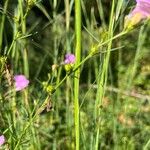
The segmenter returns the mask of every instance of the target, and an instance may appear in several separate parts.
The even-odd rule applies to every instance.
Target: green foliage
[[[150,25],[148,19],[135,26],[134,20],[124,28],[127,24],[125,17],[128,13],[133,5],[126,1],[92,0],[81,1],[82,28],[80,30],[80,18],[78,18],[79,8],[74,7],[74,0],[45,0],[18,0],[16,1],[8,0],[0,2],[0,135],[4,134],[6,140],[2,148],[13,150],[40,150],[57,149],[72,150],[77,149],[78,143],[81,150],[93,150],[98,149],[133,150],[150,149],[150,121],[149,117],[150,109],[150,62],[149,57],[150,41],[149,37],[150,31]],[[13,79],[15,74],[25,74],[30,81],[29,86],[22,91],[15,92],[15,84]],[[64,57],[66,53],[76,53],[76,64],[70,64],[64,65]],[[75,9],[77,14],[75,19]],[[82,33],[81,40],[79,34]],[[76,30],[74,25],[76,22]],[[76,133],[75,129],[79,130]],[[81,55],[80,48],[82,49]]]

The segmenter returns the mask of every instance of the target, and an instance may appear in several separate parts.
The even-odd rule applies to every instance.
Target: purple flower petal
[[[136,6],[130,14],[131,17],[137,14],[140,14],[141,15],[141,19],[147,18],[150,17],[150,0],[136,0],[137,3]]]
[[[136,0],[136,2],[137,2],[135,7],[125,18],[125,22],[124,24],[125,28],[129,28],[129,29],[131,28],[140,22],[141,20],[150,18],[150,0]]]
[[[15,84],[16,91],[20,91],[27,87],[29,83],[29,79],[28,81],[27,78],[23,75],[16,75],[14,76]]]
[[[4,144],[5,143],[5,139],[4,135],[1,135],[0,138],[0,146]]]
[[[137,3],[141,3],[145,2],[146,3],[150,3],[150,0],[136,0]]]
[[[67,64],[74,64],[75,62],[75,55],[73,54],[66,54],[65,57],[64,63]]]

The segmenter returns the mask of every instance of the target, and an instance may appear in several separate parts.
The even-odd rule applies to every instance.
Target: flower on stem
[[[131,13],[132,16],[138,14],[142,15],[141,16],[141,18],[144,18],[142,19],[150,17],[150,0],[136,0],[137,3],[136,6]]]
[[[5,139],[4,135],[1,135],[0,138],[0,146],[1,146],[5,143]]]
[[[130,14],[126,16],[125,21],[125,28],[131,28],[135,25],[139,23],[141,20],[150,18],[150,0],[136,0],[136,5],[134,9],[129,13]]]
[[[23,75],[16,75],[14,76],[15,84],[16,91],[20,91],[27,87],[29,83],[29,79],[28,81],[27,78]]]
[[[65,57],[64,64],[74,64],[75,62],[75,55],[73,54],[66,54]]]
[[[76,59],[74,54],[66,54],[65,57],[65,59],[63,63],[65,65],[65,69],[67,73],[71,73],[70,72],[72,69]]]

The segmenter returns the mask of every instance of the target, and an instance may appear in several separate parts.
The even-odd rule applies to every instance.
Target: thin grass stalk
[[[6,15],[6,12],[8,5],[9,0],[6,0],[4,6],[4,11],[3,15],[1,19],[0,26],[0,53],[1,51],[3,41],[3,37],[4,27]]]
[[[74,113],[75,117],[74,115],[75,127],[75,135],[76,143],[75,141],[76,145],[76,150],[79,150],[80,133],[79,128],[80,128],[79,125],[79,87],[80,73],[80,69],[78,68],[75,73],[74,82]],[[80,64],[81,50],[81,7],[80,0],[75,0],[75,26],[76,42],[76,47],[75,52],[76,60],[75,67],[79,65]]]
[[[143,150],[148,150],[150,145],[150,139],[149,139],[146,144],[143,148]]]
[[[69,139],[69,145],[71,145],[71,139],[72,135],[71,128],[71,117],[72,113],[71,115],[70,104],[70,99],[72,98],[71,87],[72,81],[71,83],[71,78],[68,76],[66,80],[66,95],[65,93],[66,99],[65,97],[66,101],[66,118],[67,132],[70,138]],[[67,53],[71,53],[70,40],[69,29],[70,31],[70,10],[71,12],[70,8],[70,4],[69,0],[65,0],[65,6],[66,22],[66,51]]]
[[[68,31],[69,30],[70,22],[70,9],[69,0],[65,0],[65,4],[66,18],[66,30]]]
[[[82,0],[81,1],[81,6],[84,18],[85,18],[86,26],[89,27],[90,27],[90,23],[86,9],[85,2]]]
[[[118,112],[118,108],[117,110],[118,107],[121,108],[120,105],[121,105],[120,101],[121,95],[120,93],[117,93],[117,97],[115,101],[114,99],[113,106],[113,112],[114,116],[113,121],[113,137],[115,137],[115,141],[114,142],[115,144],[114,149],[117,149],[118,143],[117,144],[118,140],[117,131],[117,126],[118,124],[116,116]],[[121,49],[119,50],[118,51],[118,60],[117,65],[119,69],[118,70],[118,87],[121,88],[123,87],[120,84],[119,79],[120,79],[122,75],[121,74],[120,67],[122,64],[122,53],[123,53]],[[120,12],[123,7],[122,8],[123,4],[123,1],[118,1],[116,9],[116,13],[115,17],[117,21],[119,16],[116,15],[119,15],[120,13],[122,12]],[[121,32],[123,29],[123,19],[125,18],[121,17],[119,23],[119,31]],[[122,40],[118,40],[117,44],[120,48],[122,44]]]
[[[144,24],[143,26],[141,26],[138,39],[138,43],[136,52],[133,64],[132,70],[130,75],[128,84],[127,89],[130,89],[133,82],[134,77],[136,73],[138,65],[138,61],[140,57],[143,44],[145,40],[146,34],[146,32],[144,32],[145,28]]]
[[[22,34],[25,35],[26,33],[26,20],[25,19],[27,18],[24,17],[23,6],[23,1],[21,0],[17,1],[19,2],[19,9],[20,13],[21,23]],[[29,73],[28,62],[28,58],[26,46],[26,42],[27,41],[23,40],[23,57],[24,55],[23,60],[24,68],[24,72],[27,77],[29,77]]]
[[[124,2],[124,0],[121,0],[117,2],[116,13],[115,17],[116,16],[115,18],[117,21],[121,12],[122,7]]]
[[[102,1],[100,0],[96,0],[97,5],[100,18],[102,20],[102,24],[104,27],[105,29],[106,27],[106,23],[104,15],[104,9],[102,3]]]
[[[108,74],[108,68],[110,55],[112,44],[112,40],[110,40],[110,42],[108,44],[107,52],[104,59],[102,67],[102,70],[100,78],[98,82],[98,86],[96,98],[95,113],[95,118],[97,127],[96,136],[95,150],[98,150],[99,149],[98,145],[99,147],[99,141],[100,127],[99,125],[100,121],[100,117],[101,111],[99,107],[98,106],[102,104],[102,100],[104,96],[105,92],[105,88],[107,80]],[[113,0],[112,3],[112,7],[110,17],[108,37],[108,39],[112,39],[113,38],[113,34],[114,20],[114,12],[115,4],[115,0]]]

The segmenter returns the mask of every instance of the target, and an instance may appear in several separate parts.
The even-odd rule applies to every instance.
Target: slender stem
[[[148,150],[148,146],[150,145],[150,138],[144,147],[143,150]]]
[[[108,42],[108,46],[106,56],[105,54],[104,60],[102,66],[102,70],[101,75],[98,82],[98,86],[96,98],[95,109],[95,118],[97,129],[96,133],[96,137],[95,150],[98,150],[99,149],[98,144],[99,146],[99,141],[100,127],[99,123],[100,123],[99,115],[101,114],[101,110],[98,107],[98,105],[101,105],[103,97],[105,93],[105,88],[107,80],[108,72],[108,68],[110,55],[112,43],[113,37],[114,39],[113,34],[114,19],[113,15],[114,15],[115,0],[113,0],[112,5],[111,13],[110,17],[109,30],[108,40],[105,42]],[[98,47],[102,45],[103,44],[99,44]]]
[[[75,118],[74,117],[75,123],[75,135],[76,143],[75,141],[76,145],[76,150],[79,150],[80,133],[79,128],[80,128],[79,125],[79,86],[80,74],[80,70],[79,68],[75,71],[74,84],[74,110],[75,108],[74,112]],[[75,0],[75,26],[76,42],[76,47],[75,52],[76,60],[75,67],[79,65],[80,64],[81,50],[81,7],[80,0]]]
[[[137,70],[139,57],[140,57],[143,44],[145,40],[146,34],[144,31],[145,30],[145,26],[143,26],[145,25],[141,26],[138,39],[138,43],[136,52],[133,64],[132,70],[130,74],[128,75],[130,76],[129,79],[127,89],[130,89],[135,75]]]
[[[1,51],[3,39],[3,35],[5,22],[5,17],[6,15],[5,14],[7,10],[9,0],[6,0],[4,6],[4,13],[2,17],[2,19],[0,23],[0,27],[1,25],[0,30],[0,53]]]

